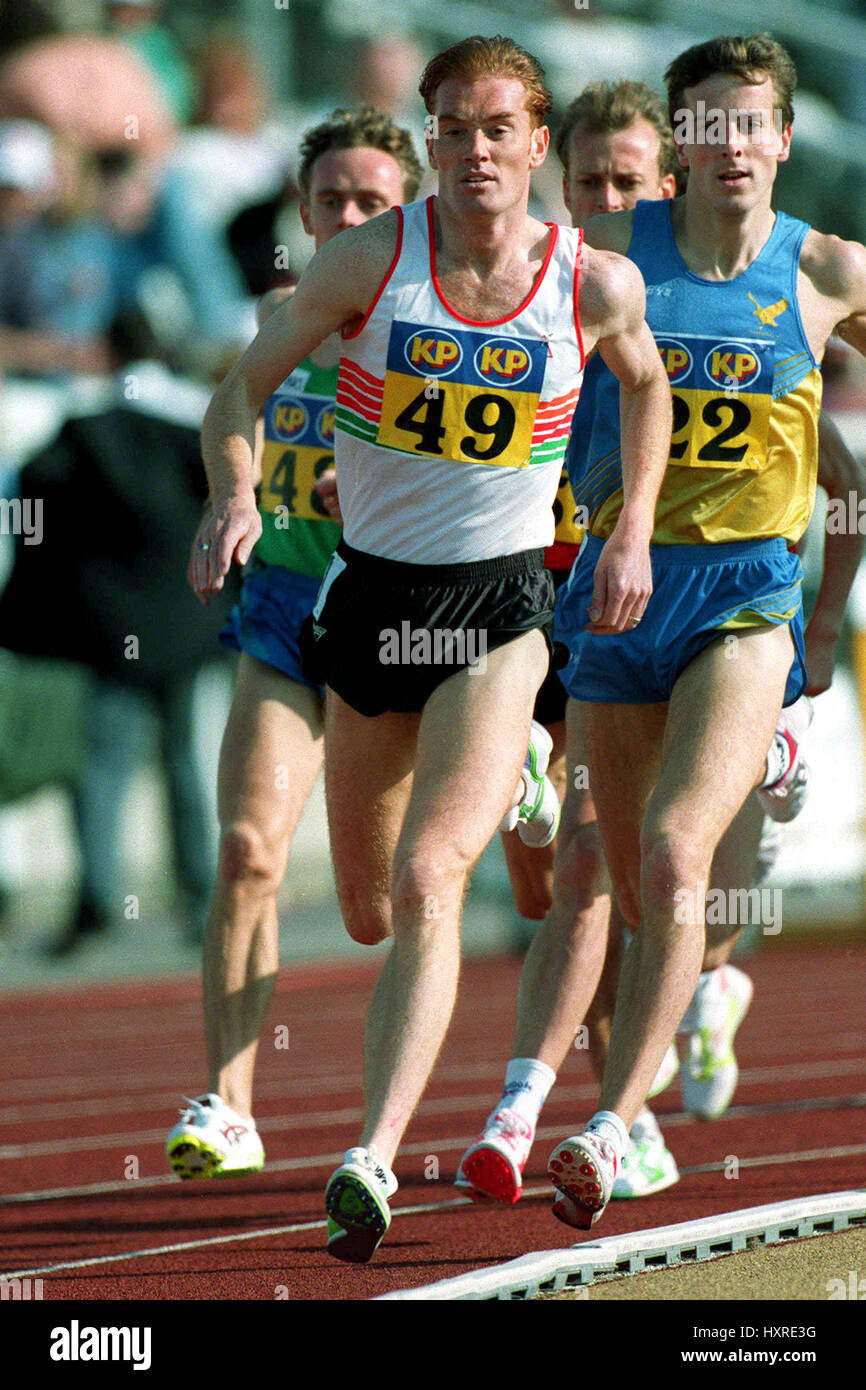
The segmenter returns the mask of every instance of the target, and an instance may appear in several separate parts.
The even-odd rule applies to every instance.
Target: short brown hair
[[[671,122],[676,122],[678,112],[684,108],[686,90],[717,74],[731,74],[749,84],[761,75],[771,80],[782,114],[782,126],[788,126],[794,119],[793,94],[797,84],[796,70],[790,55],[767,31],[753,36],[720,36],[690,48],[674,59],[665,73]]]
[[[312,170],[317,158],[333,150],[368,147],[390,154],[401,167],[405,202],[411,202],[417,193],[423,173],[410,133],[397,125],[388,114],[369,106],[362,106],[356,110],[338,109],[324,122],[305,132],[300,147],[300,163],[298,173],[298,183],[303,199],[309,199]]]
[[[568,106],[557,134],[555,145],[557,154],[567,175],[570,139],[576,128],[588,134],[609,134],[625,129],[640,119],[646,120],[659,135],[659,173],[661,178],[678,171],[675,145],[664,102],[660,96],[644,83],[627,79],[619,82],[600,81],[589,84]]]
[[[500,35],[489,38],[473,36],[457,43],[432,58],[423,72],[419,90],[428,112],[433,113],[436,93],[442,82],[450,78],[469,83],[485,76],[513,78],[522,82],[526,92],[526,108],[535,126],[541,125],[552,109],[551,96],[544,82],[545,72],[539,61],[511,39]]]

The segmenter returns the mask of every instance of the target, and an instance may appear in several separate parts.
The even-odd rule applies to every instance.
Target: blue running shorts
[[[321,585],[320,579],[298,574],[280,566],[255,564],[244,573],[239,604],[234,607],[220,634],[221,643],[232,649],[245,652],[280,671],[298,683],[314,690],[324,699],[324,686],[312,682],[303,674],[298,643],[300,628],[311,613]]]
[[[568,660],[558,673],[570,697],[583,701],[609,703],[651,703],[668,701],[680,673],[703,648],[718,637],[766,624],[789,623],[795,652],[783,700],[786,706],[795,702],[807,687],[804,646],[800,559],[781,538],[722,544],[650,546],[654,590],[640,624],[625,634],[599,635],[585,631],[592,594],[595,567],[604,542],[588,533],[567,583],[559,592],[555,614],[554,641],[567,647]]]

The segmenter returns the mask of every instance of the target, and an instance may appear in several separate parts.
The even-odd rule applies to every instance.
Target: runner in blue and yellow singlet
[[[204,944],[204,1003],[209,1072],[209,1092],[191,1103],[167,1137],[168,1163],[182,1177],[236,1176],[261,1169],[265,1157],[251,1111],[257,1041],[274,984],[278,960],[277,894],[283,879],[293,834],[323,761],[323,690],[302,673],[297,636],[313,606],[324,572],[339,538],[334,483],[334,423],[339,340],[331,337],[304,358],[263,404],[257,452],[261,533],[245,568],[240,602],[223,632],[223,641],[241,652],[235,693],[220,756],[218,805],[221,832],[218,880]],[[422,172],[409,135],[384,114],[366,107],[356,112],[340,111],[304,136],[300,159],[301,216],[318,249],[348,227],[354,227],[415,196]],[[214,512],[210,505],[193,544],[190,573],[207,549],[206,535]],[[260,307],[260,322],[274,312],[292,291],[278,288],[266,295]]]
[[[601,405],[594,418],[588,466],[572,476],[576,500],[589,507],[588,539],[558,606],[557,634],[571,649],[563,683],[581,705],[592,789],[608,865],[623,916],[637,930],[624,962],[598,1111],[586,1129],[555,1148],[547,1170],[559,1193],[553,1212],[567,1224],[587,1228],[606,1206],[632,1126],[696,987],[705,948],[704,902],[715,848],[750,791],[761,783],[779,712],[805,689],[799,560],[792,549],[810,519],[816,478],[821,356],[833,331],[866,354],[866,248],[818,233],[771,208],[774,179],[790,148],[795,71],[788,55],[767,35],[709,40],[678,56],[666,73],[671,118],[681,164],[689,171],[684,197],[600,219],[585,230],[588,244],[634,257],[647,278],[647,316],[669,374],[675,412],[670,457],[658,501],[650,547],[654,589],[643,613],[631,615],[635,632],[618,636],[605,618],[606,578],[598,575],[620,507],[617,444]],[[592,997],[597,943],[578,942],[576,970],[585,954],[585,1008]]]

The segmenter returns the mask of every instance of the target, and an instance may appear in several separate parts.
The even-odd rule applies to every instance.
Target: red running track
[[[755,981],[755,1000],[737,1038],[742,1077],[733,1107],[722,1120],[703,1125],[684,1116],[676,1083],[653,1103],[682,1172],[680,1184],[654,1197],[611,1205],[590,1236],[569,1231],[552,1218],[545,1170],[550,1148],[592,1114],[596,1093],[585,1053],[572,1052],[551,1095],[527,1169],[525,1195],[514,1208],[476,1208],[451,1187],[459,1158],[498,1095],[510,1042],[520,962],[512,958],[467,962],[452,1030],[396,1165],[401,1183],[387,1240],[367,1267],[344,1266],[325,1254],[322,1194],[328,1175],[359,1131],[362,1021],[376,971],[361,963],[283,969],[260,1048],[256,1112],[268,1156],[267,1169],[255,1178],[183,1184],[166,1171],[162,1145],[184,1094],[199,1094],[205,1077],[198,980],[189,978],[0,997],[0,1034],[6,1079],[0,1106],[0,1148],[4,1174],[0,1210],[0,1273],[42,1277],[45,1299],[362,1299],[456,1275],[526,1253],[780,1200],[864,1186],[866,1171],[866,1002],[863,989],[866,943],[821,947],[774,946],[742,964]]]

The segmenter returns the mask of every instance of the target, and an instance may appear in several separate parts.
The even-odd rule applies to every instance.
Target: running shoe
[[[810,769],[803,756],[802,749],[802,739],[813,717],[812,701],[807,697],[802,697],[794,705],[781,711],[773,740],[786,746],[790,761],[787,772],[776,782],[767,787],[758,788],[756,792],[759,802],[767,815],[777,822],[786,823],[796,818],[805,803],[811,776]]]
[[[735,1034],[750,1005],[754,988],[749,977],[735,967],[726,965],[712,972],[705,984],[701,981],[689,1011],[694,1017],[695,1026],[689,1037],[681,1078],[683,1100],[686,1110],[696,1118],[715,1119],[722,1115],[732,1100],[738,1080],[739,1071],[733,1048]]]
[[[612,1145],[593,1131],[587,1131],[582,1134],[568,1139],[555,1148],[548,1163],[548,1177],[560,1194],[553,1207],[553,1214],[565,1224],[587,1231],[601,1215],[611,1196],[617,1173],[616,1153]]]
[[[465,1152],[460,1164],[455,1185],[476,1200],[490,1199],[509,1204],[517,1203],[522,1191],[522,1175],[534,1138],[534,1133],[528,1122],[514,1110],[502,1109],[488,1122],[480,1139]]]
[[[645,1126],[638,1123],[633,1126],[629,1136],[630,1142],[622,1157],[613,1186],[611,1195],[613,1199],[627,1199],[643,1197],[661,1191],[674,1184],[680,1179],[676,1162],[655,1123]]]
[[[166,1142],[166,1152],[170,1168],[183,1179],[244,1176],[261,1170],[265,1159],[264,1150],[253,1119],[244,1119],[223,1103],[218,1095],[211,1093],[187,1102],[186,1108],[180,1111],[181,1119],[169,1132]]]
[[[558,830],[561,810],[559,798],[553,784],[546,775],[553,744],[552,738],[543,725],[532,719],[528,750],[524,764],[522,798],[510,809],[499,828],[507,832],[516,829],[522,841],[530,847],[543,848],[551,843]]]
[[[327,1252],[336,1258],[351,1263],[366,1263],[371,1258],[387,1231],[391,1220],[388,1199],[396,1193],[398,1185],[394,1174],[378,1158],[374,1151],[360,1146],[346,1151],[343,1164],[332,1174],[325,1191],[325,1203],[327,1215]]]
[[[651,1099],[658,1095],[670,1085],[679,1069],[680,1063],[679,1056],[675,1042],[672,1042],[663,1058],[651,1087],[647,1095],[647,1099]]]

